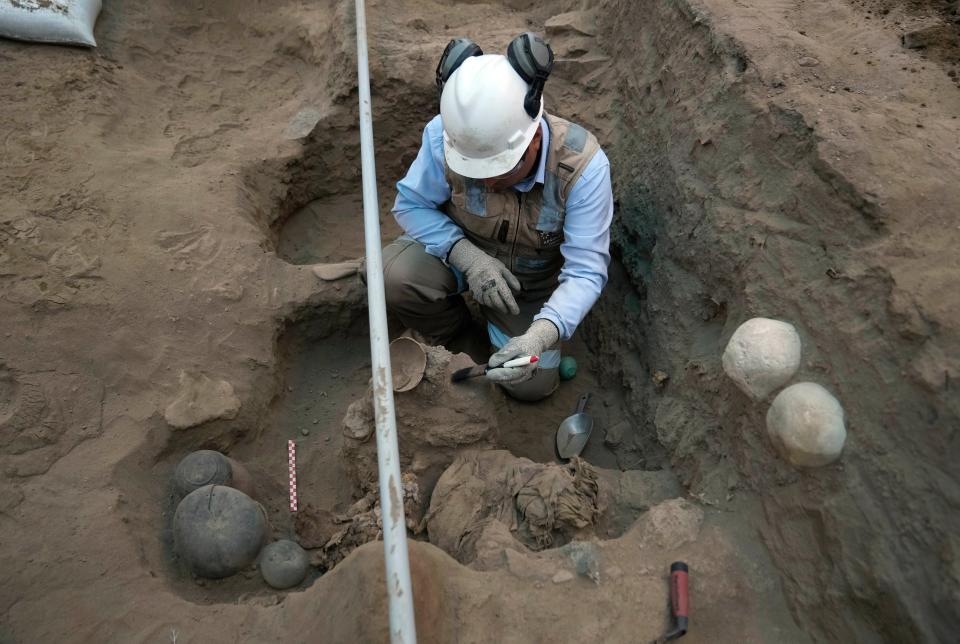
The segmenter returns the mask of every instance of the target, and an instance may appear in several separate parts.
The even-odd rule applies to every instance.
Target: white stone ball
[[[777,395],[767,413],[766,421],[768,433],[775,446],[784,458],[793,465],[805,467],[816,467],[831,463],[840,456],[846,437],[843,409],[837,399],[819,384],[804,382],[791,385]]]
[[[764,318],[753,318],[741,324],[731,337],[722,356],[723,369],[742,391],[755,400],[761,400],[775,390],[788,382],[799,369],[801,357],[801,340],[795,328],[790,323]]]

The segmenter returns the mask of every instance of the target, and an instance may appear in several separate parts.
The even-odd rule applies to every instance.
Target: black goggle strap
[[[474,56],[479,56],[483,54],[482,50],[478,45],[468,38],[457,38],[450,41],[447,45],[442,54],[436,69],[436,82],[439,93],[441,93],[446,82],[457,68],[468,58]]]
[[[531,118],[536,118],[539,114],[542,95],[546,81],[551,72],[554,61],[554,55],[548,43],[532,32],[525,32],[513,40],[508,47],[507,54],[508,61],[521,78],[530,85],[524,100],[524,109]]]

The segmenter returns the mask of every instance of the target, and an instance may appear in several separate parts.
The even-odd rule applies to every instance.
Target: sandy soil
[[[639,486],[616,512],[624,529],[588,531],[563,547],[533,552],[502,531],[486,533],[478,559],[464,566],[420,534],[410,547],[421,641],[644,641],[667,628],[667,566],[680,557],[691,565],[694,613],[689,642],[949,641],[958,621],[956,426],[960,426],[957,295],[960,185],[956,26],[946,2],[558,1],[540,3],[368,2],[383,239],[398,234],[387,213],[394,182],[416,154],[422,126],[437,107],[432,69],[448,38],[466,33],[494,52],[528,27],[547,32],[559,58],[547,95],[549,110],[584,123],[599,135],[613,162],[618,209],[612,283],[571,348],[582,373],[543,406],[522,405],[488,392],[490,443],[541,463],[552,460],[552,431],[584,389],[594,390],[598,428],[584,457],[597,468],[675,473],[684,492],[673,501]],[[248,465],[278,538],[297,532],[286,509],[285,441],[299,441],[302,497],[326,517],[345,512],[364,491],[344,455],[343,416],[367,392],[364,288],[357,275],[329,283],[315,279],[308,264],[346,260],[361,254],[354,48],[350,2],[106,2],[94,51],[0,42],[0,320],[0,564],[6,572],[0,595],[0,642],[257,642],[386,640],[381,543],[367,543],[290,593],[268,590],[254,568],[221,582],[194,580],[181,568],[170,545],[170,470],[191,449],[220,449]],[[846,406],[850,439],[840,464],[800,473],[779,461],[764,439],[765,404],[750,403],[721,375],[719,355],[734,327],[753,314],[783,317],[799,327],[806,352],[801,376],[829,386]],[[205,382],[203,413],[186,429],[173,428],[170,402],[196,393],[187,383]],[[430,465],[431,482],[465,445],[408,455]]]

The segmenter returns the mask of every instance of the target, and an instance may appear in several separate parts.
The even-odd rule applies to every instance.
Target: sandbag
[[[96,43],[93,33],[93,29],[101,8],[101,0],[0,0],[0,36],[19,40],[49,43],[79,45],[95,47]]]

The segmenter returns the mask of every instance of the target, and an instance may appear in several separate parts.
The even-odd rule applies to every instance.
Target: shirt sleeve
[[[443,154],[443,131],[441,118],[439,114],[429,122],[424,130],[420,149],[406,176],[397,183],[398,192],[392,212],[394,218],[407,235],[424,245],[426,252],[445,260],[452,246],[464,236],[462,231],[439,207],[450,198],[450,188],[445,177]]]
[[[564,240],[561,246],[564,263],[559,276],[559,285],[534,319],[547,319],[554,323],[560,331],[561,340],[569,340],[580,323],[595,303],[607,282],[607,271],[610,260],[610,226],[613,214],[613,200],[609,162],[603,151],[598,150],[568,194],[564,224]]]

